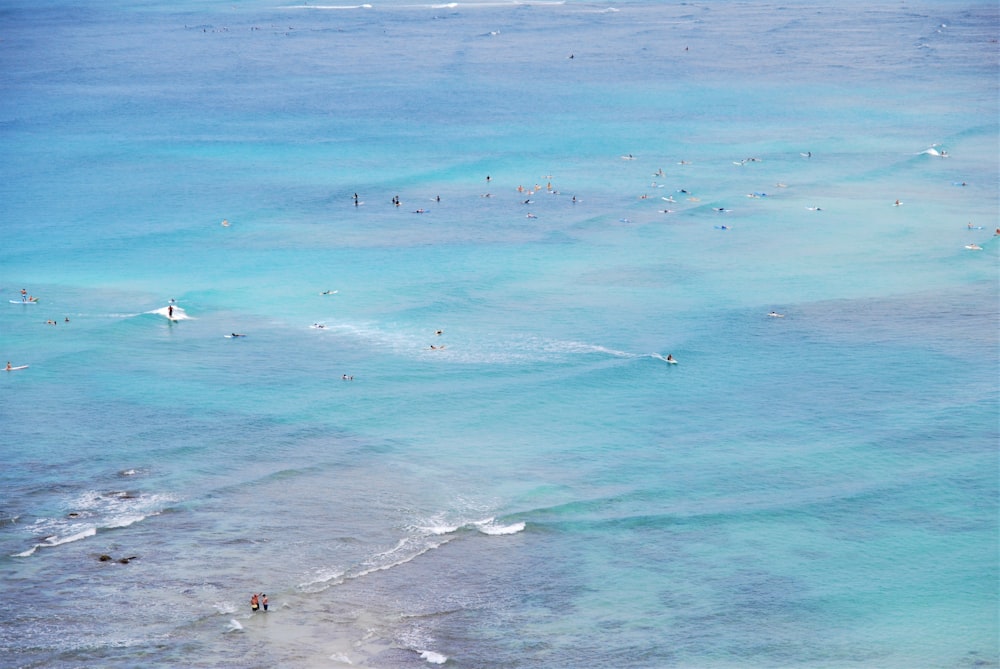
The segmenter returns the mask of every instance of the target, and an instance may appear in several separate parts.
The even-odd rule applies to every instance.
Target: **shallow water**
[[[123,3],[83,7],[8,4],[0,101],[0,188],[7,253],[0,267],[0,298],[26,289],[41,302],[0,308],[0,356],[30,367],[0,378],[0,567],[7,606],[0,608],[0,666],[24,666],[581,667],[941,667],[997,665],[997,606],[997,152],[996,7],[959,2],[897,5],[580,3],[402,4],[344,8]],[[272,610],[252,616],[247,599],[264,589]],[[171,297],[189,318],[172,323],[158,313]]]

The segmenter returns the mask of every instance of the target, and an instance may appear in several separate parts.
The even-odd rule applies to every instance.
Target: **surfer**
[[[668,354],[667,358],[666,356],[666,361],[669,362],[675,362],[674,357],[673,359],[672,354]]]
[[[169,306],[168,304],[168,318],[173,318],[174,307],[171,303]]]
[[[6,371],[11,371],[12,369],[12,365],[10,361],[7,361],[6,366]]]
[[[783,317],[785,316],[775,311],[771,311],[768,315],[770,317],[778,318]]]
[[[231,338],[245,337],[247,335],[240,333],[231,333]]]

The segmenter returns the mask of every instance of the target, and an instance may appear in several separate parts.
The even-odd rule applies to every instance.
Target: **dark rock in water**
[[[110,561],[112,560],[111,556],[110,556],[106,554],[103,554],[98,557],[99,561],[105,562]]]
[[[75,518],[79,516],[80,514],[77,512],[70,512],[68,515],[68,517],[73,518]]]
[[[122,558],[117,561],[122,564],[127,564],[132,560],[136,559],[138,557],[136,556],[129,556],[131,557]]]

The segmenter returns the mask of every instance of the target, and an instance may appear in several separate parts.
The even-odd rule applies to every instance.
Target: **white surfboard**
[[[6,371],[16,371],[25,369],[29,367],[29,365],[22,365],[20,366],[4,367],[5,372]]]
[[[37,304],[38,300],[37,299],[31,300],[16,300],[12,299],[8,301],[13,304]]]

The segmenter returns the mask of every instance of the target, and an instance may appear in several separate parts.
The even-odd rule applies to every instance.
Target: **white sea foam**
[[[81,540],[97,534],[97,527],[89,527],[73,534],[61,537],[59,536],[53,536],[47,537],[42,543],[37,543],[31,548],[23,552],[12,555],[12,557],[27,557],[31,555],[39,548],[48,548],[65,544]]]
[[[388,556],[393,555],[397,553],[409,543],[409,539],[405,537],[398,541],[396,545],[391,549],[380,553],[376,553],[372,558],[382,558]]]
[[[347,570],[337,569],[319,569],[314,572],[314,577],[301,583],[297,587],[301,592],[316,593],[322,591],[351,579],[361,578],[370,574],[390,569],[407,563],[418,557],[447,543],[451,538],[446,538],[438,540],[426,540],[421,546],[412,546],[407,550],[403,550],[414,543],[412,538],[403,538],[391,549],[374,554],[360,568]]]
[[[519,522],[506,525],[502,525],[496,524],[491,518],[490,520],[475,524],[477,528],[481,533],[488,535],[497,536],[515,534],[524,530],[526,526],[524,522]]]
[[[359,578],[405,564],[436,548],[448,543],[448,538],[436,541],[429,541],[421,547],[400,554],[401,549],[410,543],[409,539],[403,538],[392,549],[375,554],[365,562],[363,567],[356,570],[319,570],[315,573],[315,577],[298,585],[300,591],[313,593],[322,591],[351,579]],[[399,554],[395,559],[385,561],[385,558]]]
[[[158,514],[176,499],[172,495],[158,493],[154,494],[134,493],[129,491],[120,491],[104,492],[88,489],[69,502],[70,509],[81,517],[93,518],[97,527],[104,529],[124,528]],[[57,528],[62,521],[52,520],[51,524]]]
[[[320,592],[338,583],[343,582],[345,574],[345,570],[339,569],[322,568],[314,571],[314,575],[312,579],[301,583],[297,586],[300,591],[312,593]]]
[[[454,532],[462,527],[462,523],[451,522],[443,516],[445,514],[437,514],[420,523],[409,526],[410,530],[423,534],[442,535]]]
[[[146,312],[144,313],[161,315],[176,320],[184,320],[191,319],[193,318],[187,315],[183,308],[176,306],[173,307],[172,315],[170,315],[169,306]]]
[[[225,601],[227,602],[217,602],[213,605],[216,610],[222,615],[226,615],[236,613],[237,609],[236,605],[232,602]]]
[[[32,555],[40,548],[47,548],[73,542],[93,536],[100,530],[125,528],[159,514],[164,507],[174,499],[170,496],[161,494],[147,495],[121,491],[103,492],[95,490],[86,490],[68,502],[70,510],[69,517],[43,518],[36,520],[32,527],[32,534],[47,537],[29,549],[14,555],[19,558]]]
[[[158,513],[152,513],[147,515],[141,515],[137,514],[133,515],[125,515],[118,517],[112,518],[105,522],[102,527],[107,529],[124,528],[141,521]]]
[[[460,525],[450,525],[440,524],[442,525],[422,526],[415,528],[435,535],[441,535],[453,533],[461,527]]]
[[[244,628],[238,620],[234,619],[230,619],[229,624],[226,630],[228,632],[238,631],[242,631]]]
[[[361,570],[349,576],[349,578],[359,578],[374,573],[387,570],[400,565],[405,564],[420,556],[445,544],[451,539],[446,538],[439,541],[430,541],[422,547],[403,554],[396,559],[382,564],[377,564],[366,569]],[[379,555],[383,557],[393,554],[393,550]]]
[[[429,663],[434,664],[444,664],[448,659],[448,657],[442,654],[432,651],[424,650],[420,652],[420,657]]]

